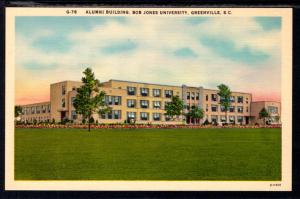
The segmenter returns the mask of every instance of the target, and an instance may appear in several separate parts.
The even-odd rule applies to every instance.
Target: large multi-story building
[[[168,116],[166,116],[164,108],[167,103],[171,101],[172,96],[179,96],[183,101],[186,107],[184,112],[188,112],[193,106],[197,106],[203,109],[204,113],[204,117],[201,122],[207,120],[211,122],[223,123],[227,121],[229,123],[238,123],[247,124],[254,121],[251,116],[252,96],[250,93],[232,92],[231,99],[231,105],[227,114],[227,119],[224,109],[220,104],[220,98],[218,95],[218,90],[206,89],[202,87],[176,86],[157,84],[136,82],[117,80],[110,80],[103,83],[101,89],[106,93],[105,98],[105,102],[111,107],[111,111],[101,115],[95,114],[92,117],[100,123],[122,123],[129,120],[138,123],[187,123],[191,121],[181,115],[178,119],[173,120]],[[83,83],[75,81],[64,81],[56,83],[50,85],[50,102],[39,103],[22,106],[24,111],[21,116],[21,120],[26,122],[54,120],[59,122],[66,118],[76,123],[82,123],[81,115],[77,115],[74,107],[73,102],[77,93],[76,88],[80,87]]]

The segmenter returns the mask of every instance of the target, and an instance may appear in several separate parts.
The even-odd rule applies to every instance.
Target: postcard
[[[6,11],[6,68],[5,175],[5,190],[88,190],[221,191],[291,191],[292,186],[292,8],[214,8],[193,7],[161,8],[104,7],[84,8],[50,8],[8,7]]]

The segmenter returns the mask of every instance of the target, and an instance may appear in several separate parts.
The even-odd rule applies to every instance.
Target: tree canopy
[[[165,115],[167,115],[173,118],[175,117],[173,116],[179,116],[181,115],[184,108],[184,104],[182,100],[178,97],[180,96],[172,96],[172,98],[171,102],[168,102],[165,106],[165,111],[166,111]]]
[[[231,104],[230,100],[231,92],[230,88],[226,85],[225,84],[221,84],[217,86],[219,91],[218,90],[218,94],[220,97],[220,106],[221,104],[224,108],[226,116],[226,123],[227,121],[227,115],[229,108]]]
[[[104,99],[105,95],[105,91],[100,91],[100,83],[98,79],[96,79],[94,74],[90,68],[86,68],[84,72],[83,71],[84,76],[82,77],[82,81],[83,85],[79,88],[77,89],[77,93],[76,97],[74,101],[74,106],[77,114],[81,114],[82,115],[82,119],[87,120],[88,124],[88,129],[90,132],[90,121],[93,114],[96,113],[100,114],[104,113],[109,110],[109,108],[106,104]]]

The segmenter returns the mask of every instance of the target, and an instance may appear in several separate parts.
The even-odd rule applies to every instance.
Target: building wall
[[[250,123],[250,119],[249,119],[251,111],[251,107],[252,95],[248,93],[236,92],[232,92],[231,96],[235,98],[234,102],[231,102],[231,106],[235,107],[233,112],[228,111],[227,114],[227,122],[232,123],[229,118],[234,118],[234,123],[239,123],[246,124],[247,122]],[[213,100],[212,95],[217,95],[218,91],[219,90],[205,89],[203,91],[203,99],[202,97],[203,108],[205,115],[204,120],[207,120],[206,119],[210,122],[212,122],[212,118],[217,118],[217,122],[220,123],[222,122],[220,118],[225,117],[226,113],[221,111],[220,98],[218,95],[216,101]],[[212,105],[217,107],[217,111],[215,113],[212,109]],[[242,103],[238,102],[238,97],[242,97],[243,101]],[[238,112],[238,107],[242,107],[242,112]],[[240,120],[238,119],[242,119],[242,121]]]
[[[56,122],[60,122],[61,120],[61,112],[66,112],[66,114],[67,116],[69,111],[68,109],[70,101],[67,99],[69,99],[69,95],[68,97],[70,91],[75,90],[83,84],[81,82],[73,81],[65,81],[56,83],[50,85],[50,93],[51,113],[51,119],[55,119]],[[65,103],[65,105],[63,108],[62,103],[64,99]],[[63,91],[64,89],[64,93]]]
[[[262,119],[259,118],[259,112],[263,109],[261,108],[265,108],[268,112],[270,116],[269,120],[270,120],[271,123],[281,123],[280,117],[281,115],[281,105],[279,102],[269,101],[259,101],[257,102],[252,102],[251,107],[252,105],[251,112],[251,119],[252,123],[256,124],[254,123],[262,124],[264,123]],[[277,108],[277,112],[275,113],[271,111],[270,112],[270,107],[275,107]],[[274,121],[276,117],[279,117],[279,121]]]
[[[207,119],[210,123],[214,119],[219,123],[225,122],[223,119],[226,114],[221,111],[220,100],[217,94],[219,90],[205,89],[202,87],[176,86],[124,81],[118,80],[111,80],[103,83],[101,88],[106,94],[107,100],[116,97],[122,101],[117,105],[109,105],[114,113],[117,113],[113,117],[109,114],[104,115],[94,114],[93,117],[100,123],[122,123],[128,119],[128,113],[136,113],[135,123],[151,123],[155,124],[166,123],[182,123],[186,121],[184,115],[174,121],[165,117],[165,104],[171,101],[171,96],[166,98],[165,91],[171,91],[173,96],[179,96],[183,101],[186,107],[184,111],[186,114],[194,105],[204,109],[204,117],[201,123]],[[75,81],[65,81],[56,83],[50,85],[50,102],[40,103],[22,106],[30,108],[41,105],[47,105],[51,108],[49,113],[38,117],[53,119],[57,122],[61,121],[62,116],[72,120],[77,123],[81,123],[82,119],[79,115],[75,114],[75,110],[72,101],[76,95],[76,88],[80,87],[83,83]],[[256,123],[258,120],[258,114],[262,107],[268,108],[270,106],[278,107],[278,113],[270,115],[273,117],[280,116],[280,103],[272,102],[252,102],[252,96],[250,93],[236,92],[232,92],[232,96],[234,100],[231,104],[234,108],[233,112],[228,111],[226,120],[230,123]],[[25,114],[20,117],[24,120],[39,116],[31,114],[27,115]],[[135,107],[129,107],[127,102],[131,100],[135,101]],[[129,87],[135,88],[135,92],[132,96],[128,91]],[[160,96],[154,96],[154,90],[160,90]],[[142,102],[148,102],[148,108],[142,107]],[[154,120],[154,115],[160,115],[160,119],[157,121]],[[146,114],[148,116],[147,120],[142,120],[141,116]],[[217,107],[217,112],[212,110],[213,105]],[[214,101],[211,95],[216,95],[217,99]],[[147,96],[141,93],[146,90]],[[242,98],[242,102],[238,102],[238,98]],[[158,103],[161,107],[154,107]],[[112,119],[116,116],[119,119]],[[238,112],[238,108],[243,110]],[[63,108],[63,99],[65,105]]]
[[[35,119],[37,122],[41,122],[50,121],[51,117],[51,113],[50,102],[40,102],[42,103],[38,103],[26,105],[21,106],[22,108],[21,121],[24,122],[28,122],[32,123]]]

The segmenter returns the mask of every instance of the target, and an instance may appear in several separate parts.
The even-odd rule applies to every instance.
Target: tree
[[[202,108],[199,108],[197,105],[196,107],[192,107],[192,109],[188,112],[188,116],[189,116],[191,122],[191,118],[195,119],[194,120],[194,123],[199,123],[199,120],[203,118],[204,117],[204,113]]]
[[[88,131],[90,131],[91,119],[92,115],[95,113],[101,114],[109,110],[109,108],[106,104],[104,99],[105,95],[105,91],[100,91],[100,84],[99,80],[95,78],[94,74],[90,68],[88,68],[83,72],[84,76],[83,78],[82,76],[82,81],[83,85],[79,88],[77,90],[77,94],[74,101],[74,107],[76,111],[77,114],[81,114],[83,119],[87,121],[88,123]]]
[[[181,115],[184,107],[184,103],[183,102],[179,97],[180,96],[173,96],[171,100],[171,102],[167,103],[165,107],[165,111],[166,111],[165,115],[167,115],[171,117],[173,120],[175,115],[176,117],[177,115],[177,117]]]
[[[230,88],[226,85],[225,84],[221,84],[217,86],[219,90],[218,94],[220,97],[220,105],[224,107],[226,119],[226,124],[228,120],[228,111],[231,104],[230,100],[231,92]]]
[[[15,105],[15,118],[19,117],[22,113],[22,107],[17,105],[16,107]]]
[[[261,120],[262,118],[264,122],[264,126],[266,123],[266,118],[270,117],[269,116],[269,114],[265,108],[262,108],[260,112],[259,113],[259,117]]]

